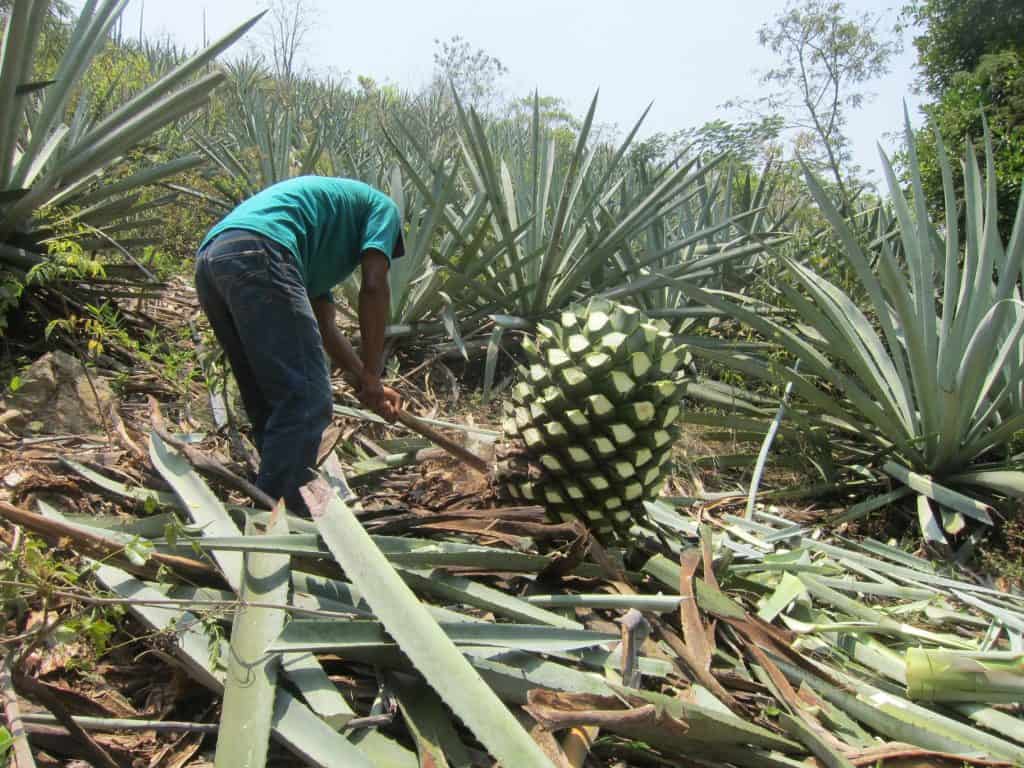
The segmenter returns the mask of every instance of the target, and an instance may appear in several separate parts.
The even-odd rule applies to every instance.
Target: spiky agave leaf
[[[224,76],[218,71],[202,73],[212,60],[240,38],[262,15],[252,18],[174,68],[97,123],[91,125],[84,117],[81,81],[125,5],[125,0],[91,0],[83,9],[71,31],[67,48],[60,60],[53,80],[27,89],[35,51],[42,34],[42,23],[48,4],[42,0],[14,0],[3,35],[3,51],[0,55],[0,172],[0,241],[17,232],[32,232],[39,209],[60,205],[92,205],[113,199],[115,195],[196,164],[196,158],[169,163],[136,176],[130,184],[94,185],[96,177],[123,157],[128,150],[167,125],[202,107]],[[67,125],[68,108],[76,94],[80,96],[78,114]],[[5,253],[0,253],[0,260],[10,260]],[[125,211],[140,212],[129,205]]]
[[[998,651],[983,653],[974,653],[941,649],[907,648],[906,655],[907,696],[912,700],[958,702],[1015,703],[1024,698],[1024,659],[1020,653],[1012,651]]]

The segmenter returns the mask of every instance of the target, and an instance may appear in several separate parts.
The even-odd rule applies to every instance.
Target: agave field
[[[861,197],[852,216],[812,166],[774,160],[760,166],[684,149],[669,158],[645,150],[640,120],[615,141],[599,130],[597,97],[571,126],[551,122],[538,93],[526,109],[505,115],[473,107],[448,83],[417,93],[309,76],[281,80],[256,56],[228,52],[261,21],[253,17],[197,53],[122,40],[115,30],[127,0],[87,0],[75,17],[42,0],[0,4],[0,302],[9,382],[0,411],[0,584],[3,599],[0,758],[16,765],[419,766],[713,766],[1024,765],[1024,594],[1018,565],[1024,474],[1024,196],[1008,234],[1000,227],[994,145],[986,129],[953,158],[936,138],[945,206],[929,205],[909,117],[901,162],[884,159],[887,193]],[[413,415],[476,457],[470,464],[358,408],[352,391],[338,379],[334,420],[321,445],[318,478],[303,489],[312,517],[298,517],[256,489],[246,420],[191,288],[190,252],[216,218],[265,185],[306,173],[358,177],[388,192],[403,214],[406,255],[392,265],[387,375]],[[359,282],[352,280],[335,297],[354,330]]]

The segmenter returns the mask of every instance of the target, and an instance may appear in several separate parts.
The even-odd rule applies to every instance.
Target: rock
[[[17,391],[8,397],[3,407],[19,412],[7,421],[7,426],[14,431],[51,434],[80,434],[103,433],[105,417],[115,400],[114,393],[105,379],[93,373],[91,386],[83,364],[77,359],[61,351],[52,351],[37,359],[21,377],[22,385]]]

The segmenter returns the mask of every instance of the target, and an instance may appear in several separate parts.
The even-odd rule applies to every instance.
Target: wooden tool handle
[[[441,447],[465,464],[485,476],[489,475],[490,467],[485,460],[474,454],[458,443],[452,440],[407,411],[399,410],[397,417],[397,421]]]

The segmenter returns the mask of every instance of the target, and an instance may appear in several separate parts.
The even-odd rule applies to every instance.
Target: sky
[[[509,69],[503,84],[514,95],[527,95],[537,87],[542,94],[561,97],[575,114],[583,115],[597,87],[601,87],[596,120],[629,130],[650,101],[655,103],[640,135],[698,126],[711,119],[742,117],[721,107],[725,101],[764,95],[757,74],[772,65],[775,57],[757,44],[757,30],[785,7],[785,0],[631,0],[386,0],[382,2],[344,2],[340,0],[304,0],[317,8],[315,28],[307,37],[301,63],[315,71],[367,75],[379,81],[414,89],[430,80],[436,40],[458,35],[501,61]],[[140,25],[145,36],[168,36],[180,44],[197,47],[202,41],[204,17],[209,39],[215,39],[267,4],[250,0],[130,0],[122,18],[125,37],[138,35]],[[876,141],[892,149],[906,99],[916,125],[919,98],[912,94],[914,49],[906,32],[903,52],[892,60],[890,74],[866,86],[875,98],[848,117],[854,159],[877,179],[881,178]],[[884,32],[891,32],[900,0],[845,0],[848,12],[882,14]],[[260,43],[256,29],[249,36]]]

